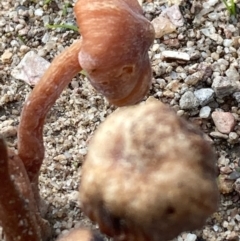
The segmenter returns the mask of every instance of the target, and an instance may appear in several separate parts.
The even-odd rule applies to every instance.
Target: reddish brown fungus
[[[140,101],[145,96],[149,89],[151,82],[151,69],[148,54],[148,50],[154,39],[154,30],[151,24],[143,15],[142,9],[137,0],[110,0],[106,1],[92,0],[88,1],[80,0],[75,4],[75,11],[78,24],[80,28],[83,41],[82,47],[79,53],[79,61],[84,70],[88,73],[90,81],[94,87],[108,99],[113,104],[119,106],[134,104]]]

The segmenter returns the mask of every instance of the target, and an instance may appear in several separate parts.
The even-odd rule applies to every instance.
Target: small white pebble
[[[188,233],[185,239],[185,241],[195,241],[197,238],[198,237],[194,234]]]
[[[214,225],[213,228],[213,229],[216,233],[219,229],[218,225]]]

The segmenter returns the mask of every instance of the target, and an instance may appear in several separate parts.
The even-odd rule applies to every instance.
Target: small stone
[[[228,179],[233,180],[238,180],[236,179],[240,178],[240,172],[236,171],[233,171],[228,177]]]
[[[228,194],[232,192],[234,188],[233,187],[233,183],[235,183],[231,180],[227,179],[227,176],[225,175],[220,174],[218,178],[218,185],[219,189],[222,194]]]
[[[180,6],[176,4],[166,9],[162,14],[164,16],[166,15],[175,26],[180,27],[184,25],[184,19],[180,11],[179,7]]]
[[[199,69],[202,73],[203,71],[203,76],[202,80],[204,81],[208,79],[209,78],[211,78],[213,71],[212,67],[209,63],[203,62],[199,64],[198,67],[198,71]]]
[[[204,88],[194,91],[194,95],[196,96],[199,101],[200,105],[203,106],[207,104],[212,101],[214,96],[214,92],[213,89],[209,88]]]
[[[203,73],[202,71],[197,71],[199,72],[196,72],[191,75],[187,76],[185,80],[184,81],[185,83],[189,85],[193,85],[197,84],[201,79],[202,81]]]
[[[174,92],[178,92],[181,86],[181,84],[178,80],[174,80],[170,82],[166,87],[168,89],[169,89]]]
[[[195,241],[197,238],[198,237],[194,234],[188,233],[185,239],[185,241]]]
[[[217,131],[213,131],[212,133],[211,131],[209,135],[214,138],[227,139],[228,139],[228,135],[224,134],[221,133]]]
[[[207,9],[211,7],[216,5],[218,1],[219,0],[208,0],[203,3],[203,8]]]
[[[215,125],[219,132],[223,133],[224,134],[228,134],[232,131],[236,124],[234,116],[229,112],[214,111],[211,115]]]
[[[240,194],[240,178],[238,178],[235,182],[233,186],[234,190],[239,194]]]
[[[43,11],[42,9],[36,9],[34,13],[35,17],[36,16],[42,17],[44,12]]]
[[[240,103],[240,92],[235,92],[233,95],[234,99],[239,103]]]
[[[235,132],[230,132],[229,135],[229,141],[228,139],[229,143],[234,144],[239,142],[239,137],[237,133]]]
[[[215,92],[215,93],[218,98],[222,98],[230,95],[236,91],[237,89],[237,85],[236,81],[227,77],[219,76],[217,76],[213,79],[212,88]]]
[[[230,162],[229,158],[227,158],[223,155],[221,155],[218,159],[218,165],[221,166],[228,166]]]
[[[172,47],[179,48],[180,44],[179,40],[176,38],[174,39],[169,39],[163,40],[163,42],[164,44],[170,46],[168,47]],[[191,58],[192,60],[192,57]]]
[[[3,138],[5,138],[17,136],[17,128],[13,126],[7,126],[2,128],[1,127],[0,134]]]
[[[240,36],[235,36],[237,37],[233,37],[232,40],[233,41],[232,44],[233,47],[238,48],[240,47]]]
[[[86,155],[87,153],[87,149],[85,148],[81,148],[79,151],[80,154],[82,155]]]
[[[174,32],[176,30],[176,26],[167,18],[160,15],[156,18],[153,19],[152,22],[151,22],[154,28],[155,32],[155,38],[160,38],[164,35]]]
[[[77,191],[72,191],[72,192],[68,194],[69,201],[76,202],[77,204],[79,197],[79,192]]]
[[[61,162],[62,161],[66,160],[66,156],[62,154],[59,155],[54,157],[53,159]]]
[[[193,109],[199,106],[199,102],[198,100],[193,93],[194,92],[188,91],[184,93],[181,98],[179,104],[180,104],[180,108],[184,110],[189,109]]]
[[[229,175],[232,171],[232,169],[228,166],[223,166],[221,167],[220,168],[220,173],[223,174],[228,174]]]
[[[7,50],[6,49],[2,55],[1,54],[1,59],[2,63],[6,64],[7,63],[11,63],[12,57],[13,56],[12,52],[8,49]]]
[[[200,109],[199,117],[202,118],[209,118],[211,112],[211,108],[209,106],[205,106]]]
[[[189,54],[182,52],[174,51],[166,50],[162,52],[162,56],[167,59],[169,58],[170,59],[174,59],[178,60],[189,61],[190,59],[190,58]]]
[[[48,68],[50,64],[50,63],[43,58],[36,54],[34,51],[31,51],[26,54],[18,65],[12,70],[11,74],[14,78],[22,80],[26,82],[27,84],[32,85],[36,85],[36,83],[37,83]]]
[[[219,59],[219,54],[215,52],[213,53],[211,53],[211,57],[212,57],[214,61],[215,59],[215,61]]]
[[[238,81],[240,80],[240,76],[238,72],[235,67],[229,67],[231,68],[227,69],[226,73],[225,73],[227,77],[231,80]]]
[[[217,225],[213,225],[213,229],[216,233],[219,229],[219,226]]]
[[[224,39],[223,41],[223,45],[226,47],[230,47],[232,44],[233,40],[229,39]]]
[[[48,32],[46,32],[43,36],[41,40],[43,44],[44,43],[47,43],[49,41],[50,37]]]
[[[213,12],[208,14],[208,18],[214,21],[217,21],[219,19],[220,15],[216,12]]]
[[[217,44],[222,44],[223,43],[223,39],[220,34],[214,33],[212,34],[210,34],[209,37],[210,38],[215,41],[216,41]]]

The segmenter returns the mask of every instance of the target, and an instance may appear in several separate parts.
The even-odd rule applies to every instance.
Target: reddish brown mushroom
[[[79,26],[82,32],[82,39],[75,42],[61,54],[54,59],[46,73],[35,87],[26,102],[22,110],[20,123],[18,131],[18,155],[11,151],[11,156],[7,156],[7,151],[3,143],[0,147],[3,151],[0,156],[3,167],[1,173],[2,177],[6,177],[6,186],[0,186],[4,192],[9,185],[9,191],[7,194],[11,201],[11,196],[16,198],[16,211],[23,215],[25,211],[27,226],[34,236],[31,240],[46,239],[49,234],[42,228],[45,224],[41,217],[40,212],[41,204],[38,189],[38,178],[39,172],[44,156],[43,136],[42,135],[45,116],[63,90],[75,75],[82,70],[81,64],[88,73],[92,83],[96,89],[102,93],[113,103],[117,105],[126,105],[133,104],[141,100],[148,90],[150,85],[151,77],[151,71],[147,51],[154,38],[154,34],[152,26],[143,16],[141,8],[136,0],[90,0],[88,1],[78,0],[75,9]],[[11,221],[11,225],[8,225],[8,219],[4,220],[7,215],[10,221],[17,216],[11,216],[12,209],[10,204],[7,206],[6,200],[0,200],[1,210],[0,218],[9,241],[16,240],[30,240],[26,236],[22,235],[25,229],[21,231],[17,225],[18,219]],[[7,168],[11,166],[12,158],[16,160],[17,166],[22,166],[19,172],[24,179],[19,178],[17,174],[10,168],[7,172]],[[104,30],[108,29],[107,34],[95,27],[100,25]],[[22,188],[18,187],[18,182],[23,183]],[[14,183],[10,177],[12,174],[15,178]],[[29,204],[24,203],[27,198],[29,200]],[[35,211],[37,215],[30,215],[34,213]],[[23,237],[19,239],[18,234]],[[1,195],[0,199],[5,199]]]
[[[79,62],[82,67],[88,74],[92,85],[112,103],[117,106],[121,106],[138,103],[145,96],[149,89],[151,82],[151,69],[148,54],[148,50],[154,39],[154,30],[151,24],[143,15],[142,9],[137,0],[110,0],[106,1],[92,0],[88,1],[80,0],[75,4],[75,11],[83,41],[81,49],[78,56]]]
[[[75,7],[75,11],[77,19],[82,35],[82,41],[77,41],[56,58],[55,58],[47,71],[31,93],[25,104],[22,112],[18,135],[19,138],[18,147],[19,156],[23,161],[31,182],[37,183],[38,173],[44,157],[44,149],[42,135],[44,120],[47,113],[65,87],[71,80],[83,67],[88,73],[92,84],[112,102],[117,105],[126,105],[135,103],[141,100],[149,89],[151,78],[151,70],[147,51],[154,38],[154,32],[150,22],[145,19],[140,6],[137,0],[105,0],[107,1],[94,0],[86,1],[78,0]]]
[[[216,182],[216,172],[215,167],[216,161],[214,153],[209,143],[204,139],[203,135],[196,127],[177,116],[170,108],[159,102],[154,101],[143,105],[122,108],[109,116],[100,126],[91,140],[86,160],[83,166],[80,188],[80,194],[83,210],[91,220],[97,222],[101,231],[117,240],[132,241],[148,241],[169,240],[175,237],[183,231],[189,231],[200,228],[204,225],[206,218],[216,210],[218,202],[218,190]]]

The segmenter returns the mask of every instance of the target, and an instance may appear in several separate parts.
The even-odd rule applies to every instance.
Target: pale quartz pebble
[[[180,27],[184,25],[184,19],[180,11],[179,7],[180,6],[176,4],[168,8],[162,12],[161,16],[167,16],[172,23],[177,27]]]
[[[25,81],[27,84],[35,86],[37,83],[39,81],[50,65],[50,63],[46,60],[38,55],[33,51],[31,51],[26,54],[18,65],[12,70],[11,74],[14,78],[19,79]]]
[[[214,111],[211,115],[215,125],[219,132],[223,133],[224,134],[228,134],[232,131],[236,124],[234,116],[230,112]]]
[[[179,60],[189,61],[190,59],[190,57],[188,53],[181,52],[168,50],[166,50],[162,52],[162,56],[165,58],[169,58]]]
[[[211,112],[211,108],[209,106],[205,106],[201,108],[199,113],[199,117],[204,119],[205,118],[209,118]]]
[[[219,226],[217,225],[213,225],[213,229],[216,233],[219,229]]]
[[[10,63],[11,63],[13,54],[8,48],[7,50],[5,50],[3,54],[1,56],[1,60],[3,64]]]
[[[226,47],[230,47],[232,45],[233,41],[232,39],[224,39],[223,41],[223,45]]]
[[[42,9],[37,9],[34,11],[34,15],[40,17],[42,17],[44,13]]]
[[[208,14],[208,16],[211,20],[216,21],[219,19],[220,15],[216,12],[211,12],[213,13]]]
[[[220,133],[219,131],[213,131],[212,133],[211,131],[209,135],[214,138],[227,139],[228,139],[228,135]]]
[[[183,240],[186,241],[194,241],[198,238],[197,237],[195,234],[188,233],[185,239]]]
[[[151,22],[153,26],[155,31],[155,38],[160,38],[165,35],[173,32],[176,31],[176,27],[168,18],[161,16],[159,16],[155,18]]]

